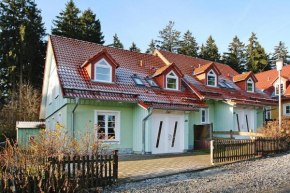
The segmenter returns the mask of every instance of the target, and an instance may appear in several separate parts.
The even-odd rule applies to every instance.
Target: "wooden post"
[[[240,133],[240,127],[238,114],[236,114],[237,122],[238,126],[238,130]]]
[[[114,166],[113,170],[115,175],[114,176],[115,180],[119,179],[118,178],[118,150],[115,150],[113,151],[114,155]]]
[[[210,143],[210,148],[211,160],[211,164],[214,165],[214,140],[211,140]]]
[[[210,140],[212,140],[213,136],[213,123],[211,123],[210,126]]]
[[[233,134],[231,129],[230,132],[230,139],[233,139]]]

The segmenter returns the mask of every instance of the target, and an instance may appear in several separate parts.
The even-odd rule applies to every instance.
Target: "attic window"
[[[276,84],[275,87],[275,95],[279,95],[279,84]],[[281,89],[281,93],[283,96],[284,91],[283,90],[284,87],[282,82],[280,85]]]
[[[210,70],[207,74],[207,85],[209,86],[216,87],[217,85],[217,77],[213,70]]]
[[[254,83],[252,79],[250,77],[247,81],[247,92],[254,92]]]
[[[172,71],[166,76],[166,88],[169,89],[174,90],[178,90],[178,78],[176,74]]]
[[[103,59],[101,60],[95,64],[95,79],[96,81],[105,82],[112,82],[112,66],[110,64],[109,65],[105,59]]]
[[[152,79],[150,78],[148,78],[146,79],[150,86],[153,87],[158,87],[157,83]]]
[[[132,78],[136,85],[143,86],[144,86],[144,84],[142,80],[140,79],[142,78],[136,77],[132,77]]]

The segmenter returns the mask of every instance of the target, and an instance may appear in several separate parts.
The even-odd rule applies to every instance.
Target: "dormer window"
[[[249,78],[246,83],[247,85],[246,84],[247,92],[254,92],[254,83],[252,79],[250,78]]]
[[[172,71],[166,75],[166,88],[169,89],[174,90],[178,90],[178,76]]]
[[[213,70],[210,70],[207,74],[207,86],[209,86],[216,87],[217,85],[217,76]]]
[[[276,84],[275,87],[275,95],[279,95],[279,84]],[[281,89],[281,93],[283,96],[284,91],[283,90],[284,86],[282,82],[280,85]]]
[[[112,82],[112,66],[109,64],[108,63],[105,59],[101,59],[100,61],[95,64],[95,81],[106,82]]]

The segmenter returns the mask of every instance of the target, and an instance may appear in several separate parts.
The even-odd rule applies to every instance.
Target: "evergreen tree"
[[[279,40],[279,45],[274,47],[274,53],[272,55],[272,59],[271,57],[272,63],[276,63],[274,62],[279,59],[283,59],[285,65],[289,64],[290,62],[290,56],[288,54],[288,48],[286,47],[284,42],[280,41]]]
[[[80,16],[81,30],[82,37],[79,39],[86,41],[102,44],[105,42],[104,39],[103,33],[101,31],[101,27],[99,19],[96,19],[96,15],[93,13],[91,9],[88,9],[83,12],[81,18]]]
[[[152,39],[149,45],[148,44],[149,47],[146,51],[147,54],[152,54],[156,48],[155,41]]]
[[[224,53],[223,60],[224,63],[228,65],[232,68],[239,73],[240,73],[244,72],[245,56],[245,45],[241,42],[237,36],[236,36],[233,38],[233,42],[229,44],[227,53]]]
[[[123,49],[124,47],[122,43],[120,41],[116,33],[115,34],[113,37],[113,44],[112,45],[113,47]]]
[[[174,29],[175,22],[169,21],[169,23],[163,30],[159,31],[159,36],[157,37],[161,40],[155,40],[156,46],[158,49],[163,50],[170,52],[177,52],[177,50],[180,46],[180,32]]]
[[[251,37],[249,39],[249,44],[247,45],[246,56],[246,64],[245,64],[247,72],[248,71],[252,71],[253,73],[257,73],[265,71],[271,69],[271,66],[268,60],[268,56],[269,57],[265,52],[264,48],[259,43],[255,33],[252,33]]]
[[[204,59],[216,62],[220,61],[220,56],[217,45],[215,44],[215,40],[211,37],[213,36],[209,36],[208,41],[207,39],[206,44],[204,47],[202,44],[203,47],[200,52],[200,57]]]
[[[181,54],[185,55],[190,56],[196,57],[198,54],[198,50],[199,48],[197,43],[195,39],[195,37],[193,37],[191,32],[188,30],[184,35],[180,45],[182,46],[178,49],[178,53]]]
[[[76,6],[73,0],[70,0],[66,5],[65,10],[60,12],[59,16],[56,16],[57,19],[52,21],[54,22],[53,23],[52,34],[56,35],[63,36],[71,38],[82,39],[79,37],[82,37],[81,23],[79,17],[79,15],[81,12]]]
[[[130,48],[129,49],[130,51],[135,52],[140,52],[140,50],[133,41],[132,44]]]

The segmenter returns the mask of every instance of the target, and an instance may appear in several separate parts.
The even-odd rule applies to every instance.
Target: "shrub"
[[[289,141],[290,137],[290,117],[282,117],[281,126],[281,130],[279,130],[279,120],[271,121],[266,124],[258,129],[258,133],[260,133],[264,135],[266,137],[286,137]]]

